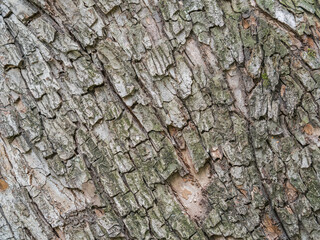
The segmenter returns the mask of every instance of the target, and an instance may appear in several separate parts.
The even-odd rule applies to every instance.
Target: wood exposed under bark
[[[74,240],[83,239],[260,239],[319,239],[320,233],[320,110],[320,0],[49,0],[0,0],[0,240],[17,239],[41,240],[50,239]]]

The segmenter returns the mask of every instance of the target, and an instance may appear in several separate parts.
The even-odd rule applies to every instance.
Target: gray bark
[[[96,239],[320,239],[320,125],[319,118],[320,88],[320,5],[319,0],[41,0],[0,0],[0,239],[61,239],[65,240]]]

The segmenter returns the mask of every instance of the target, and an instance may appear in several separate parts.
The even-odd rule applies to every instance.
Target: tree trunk
[[[320,110],[320,0],[49,0],[0,0],[0,239],[60,239],[64,240],[95,239],[320,239]]]

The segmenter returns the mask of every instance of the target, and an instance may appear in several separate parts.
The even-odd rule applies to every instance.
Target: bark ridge
[[[0,0],[0,239],[72,240],[85,239],[253,239],[320,239],[320,123],[319,119],[320,89],[320,0],[45,0]]]

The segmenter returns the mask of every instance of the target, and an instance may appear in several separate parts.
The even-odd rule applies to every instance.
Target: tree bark
[[[0,0],[0,239],[60,239],[64,240],[95,239],[319,239],[320,234],[320,123],[319,118],[320,88],[320,0],[32,0]]]

